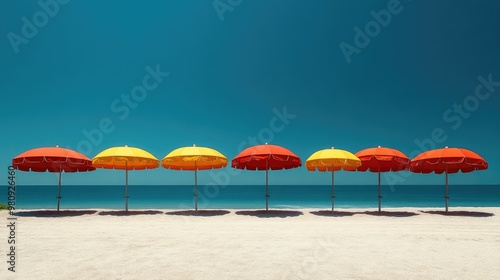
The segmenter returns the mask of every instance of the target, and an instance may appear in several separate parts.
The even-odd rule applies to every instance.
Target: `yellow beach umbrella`
[[[125,146],[123,147],[114,147],[106,149],[95,156],[92,160],[92,166],[96,168],[113,169],[125,170],[126,172],[125,204],[125,210],[128,211],[128,170],[136,170],[153,169],[159,167],[159,160],[147,151],[138,148]]]
[[[197,147],[194,145],[191,147],[182,147],[174,150],[164,157],[161,162],[162,166],[167,169],[178,170],[189,170],[194,171],[195,179],[194,198],[195,196],[195,209],[197,212],[198,208],[197,202],[198,200],[197,179],[197,171],[202,170],[215,169],[225,167],[227,164],[227,158],[221,153],[214,149],[205,147]]]
[[[345,150],[335,149],[333,147],[329,149],[320,150],[312,154],[306,161],[306,167],[309,171],[313,171],[317,170],[321,172],[331,171],[332,175],[332,213],[334,210],[334,172],[342,169],[345,170],[351,170],[361,165],[360,159],[353,154]]]

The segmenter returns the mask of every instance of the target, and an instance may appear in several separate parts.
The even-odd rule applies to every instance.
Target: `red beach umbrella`
[[[78,152],[69,149],[57,147],[46,147],[31,149],[19,155],[12,159],[12,166],[16,169],[23,171],[44,172],[58,172],[59,174],[58,194],[57,199],[58,199],[57,210],[58,212],[60,208],[61,171],[68,172],[82,172],[95,170],[90,159]]]
[[[421,153],[411,160],[410,171],[417,173],[421,173],[425,174],[435,172],[433,173],[440,174],[445,173],[446,175],[445,202],[446,200],[446,211],[448,211],[448,173],[456,173],[460,171],[463,173],[471,172],[477,170],[486,170],[488,167],[486,160],[476,153],[467,149],[459,148],[448,148],[447,146],[444,148],[431,150]]]
[[[378,211],[381,212],[381,188],[380,173],[392,171],[396,172],[408,169],[410,163],[410,159],[403,153],[395,149],[378,146],[379,147],[373,148],[368,148],[360,151],[355,154],[361,161],[361,165],[354,170],[365,172],[363,171],[378,172]]]
[[[301,160],[299,157],[289,150],[283,147],[266,143],[265,145],[258,145],[250,147],[244,150],[233,159],[232,158],[231,167],[239,169],[256,170],[266,170],[266,211],[268,211],[268,202],[269,198],[268,189],[268,169],[274,170],[289,169],[299,167],[302,165]]]

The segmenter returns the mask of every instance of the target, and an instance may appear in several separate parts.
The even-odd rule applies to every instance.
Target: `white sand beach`
[[[131,211],[131,215],[123,215],[119,212],[107,210],[64,211],[58,214],[51,211],[20,210],[16,223],[16,273],[8,271],[7,255],[8,211],[0,211],[0,218],[5,225],[0,229],[0,251],[3,257],[0,267],[0,279],[494,279],[500,277],[500,208],[450,208],[451,215],[442,215],[442,209],[393,208],[381,216],[366,212],[375,209],[339,209],[339,214],[335,216],[309,209],[291,210],[266,215],[261,212],[236,210],[203,212],[194,217],[191,211],[165,210],[149,212]]]

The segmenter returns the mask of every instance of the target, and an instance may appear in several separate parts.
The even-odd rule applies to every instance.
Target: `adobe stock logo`
[[[23,24],[21,28],[21,35],[11,32],[7,33],[7,37],[15,53],[19,53],[19,46],[22,44],[28,44],[30,39],[33,39],[39,32],[39,30],[47,25],[49,21],[49,17],[53,18],[59,13],[60,9],[60,5],[65,5],[71,1],[69,0],[41,0],[37,2],[41,10],[39,10],[32,15],[31,20],[26,17],[22,17],[21,20]]]
[[[370,44],[372,39],[376,37],[381,33],[382,29],[386,27],[391,23],[392,17],[394,15],[400,14],[403,10],[403,6],[401,4],[399,0],[389,0],[387,4],[387,9],[383,9],[377,12],[375,10],[369,11],[374,20],[370,21],[366,23],[362,30],[359,26],[354,27],[355,34],[353,40],[353,45],[343,41],[339,44],[340,49],[348,64],[352,62],[351,56],[355,54],[360,54],[362,49],[366,48]]]
[[[472,112],[474,112],[479,108],[481,101],[485,101],[491,97],[491,93],[494,93],[499,86],[500,88],[500,82],[494,81],[491,72],[486,79],[482,76],[478,76],[477,78],[479,82],[476,87],[474,93],[469,95],[463,99],[462,103],[453,103],[453,110],[451,109],[446,110],[443,114],[443,120],[447,123],[453,123],[451,127],[453,130],[457,130],[462,124],[463,119],[466,119],[470,117]]]
[[[233,12],[235,8],[236,7],[240,5],[243,1],[244,0],[214,0],[212,3],[215,10],[221,22],[224,21],[224,13],[229,12]]]
[[[465,119],[470,118],[472,114],[480,108],[481,104],[486,102],[496,92],[500,89],[500,80],[493,80],[493,75],[491,72],[486,78],[481,75],[477,77],[478,82],[473,92],[461,100],[461,102],[455,103],[443,112],[442,117],[443,121],[453,130],[459,129],[462,125]],[[446,127],[439,126],[431,130],[429,137],[421,139],[418,138],[413,141],[417,147],[407,155],[412,158],[425,151],[435,149],[445,143],[449,137]],[[406,179],[414,173],[408,172],[385,172],[384,176],[387,183],[391,188],[391,191],[394,191],[394,185],[404,183]]]

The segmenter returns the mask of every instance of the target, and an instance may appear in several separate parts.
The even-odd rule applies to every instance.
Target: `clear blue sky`
[[[0,159],[5,170],[13,157],[30,148],[58,145],[78,150],[91,158],[104,149],[125,144],[146,149],[160,159],[173,149],[194,144],[215,148],[231,159],[255,136],[257,143],[268,142],[289,148],[305,161],[314,151],[332,146],[354,152],[379,145],[396,148],[412,157],[431,146],[420,147],[417,143],[440,133],[435,147],[466,147],[488,159],[490,170],[450,176],[450,184],[500,184],[500,131],[498,127],[500,116],[500,40],[498,34],[500,23],[500,2],[496,1],[386,1],[277,0],[209,1],[184,0],[174,1],[43,1],[45,8],[33,1],[3,1],[0,5],[0,65],[1,119]],[[134,171],[130,173],[130,184],[193,184],[193,172],[172,171],[161,168],[153,171]],[[307,171],[303,168],[272,172],[269,184],[330,184],[330,174]],[[99,170],[88,174],[65,174],[63,184],[124,184],[124,171]],[[336,184],[376,184],[376,173],[337,172]],[[18,172],[18,184],[57,184],[55,174]],[[264,184],[264,172],[245,171],[229,176],[231,184]],[[444,184],[444,176],[414,174],[398,183],[405,184]],[[211,175],[224,176],[228,170],[199,172],[199,183],[213,182]],[[102,121],[105,126],[101,137],[95,133]],[[161,73],[156,79],[147,77],[158,68]],[[276,118],[275,110],[288,118]],[[83,132],[93,134],[93,143]],[[143,92],[144,81],[150,90]],[[121,96],[136,96],[128,101]]]

